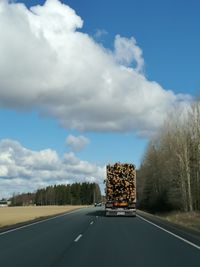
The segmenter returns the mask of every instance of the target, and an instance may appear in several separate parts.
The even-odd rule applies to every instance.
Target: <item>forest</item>
[[[168,114],[164,124],[156,135],[150,141],[144,155],[140,168],[137,173],[138,198],[139,206],[142,209],[153,212],[177,210],[182,211],[200,211],[200,104],[198,102],[190,104],[190,107],[180,110]]]
[[[13,197],[11,199],[11,206],[15,206],[38,205],[89,205],[95,202],[101,202],[101,194],[100,189],[98,184],[94,183],[89,183],[83,182],[85,183],[75,183],[66,185],[64,184],[49,186],[45,188],[38,189],[37,191],[33,193],[13,194]]]

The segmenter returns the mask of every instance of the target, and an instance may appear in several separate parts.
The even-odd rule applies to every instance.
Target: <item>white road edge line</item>
[[[146,219],[139,215],[136,216],[143,220],[150,224],[151,224],[156,227],[162,230],[175,237],[192,246],[198,249],[199,250],[200,250],[200,246],[197,245],[177,235],[161,227],[154,223],[153,223],[150,221]]]
[[[36,222],[32,223],[19,227],[8,230],[4,232],[0,233],[0,236],[5,234],[9,234],[8,233],[16,231],[21,229],[26,228],[30,226],[38,224],[52,220],[56,219],[57,218],[62,217],[76,212],[79,210],[75,210],[70,212],[69,212],[59,215],[57,215],[57,216],[46,219]]]
[[[95,222],[93,221],[91,221],[90,224],[91,225]]]
[[[74,242],[78,242],[79,240],[82,236],[82,234],[78,234],[80,235],[78,236],[77,237],[74,241]]]

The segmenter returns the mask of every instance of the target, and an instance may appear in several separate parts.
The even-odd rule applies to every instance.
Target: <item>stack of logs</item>
[[[106,182],[107,196],[107,200],[111,200],[118,201],[122,202],[123,201],[131,202],[135,200],[136,188],[135,189],[136,183],[136,175],[135,166],[132,164],[126,164],[116,163],[113,165],[107,165],[107,178]]]

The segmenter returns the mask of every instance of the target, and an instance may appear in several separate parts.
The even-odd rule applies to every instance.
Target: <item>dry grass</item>
[[[200,232],[200,212],[189,212],[185,213],[181,212],[175,212],[177,213],[172,213],[165,215],[160,215],[159,217],[163,219],[165,219],[170,222],[177,223],[175,224],[181,225],[186,227]]]
[[[83,206],[29,206],[25,207],[0,207],[0,227],[2,227],[19,223],[32,220],[43,217],[52,215],[66,212],[85,207]]]

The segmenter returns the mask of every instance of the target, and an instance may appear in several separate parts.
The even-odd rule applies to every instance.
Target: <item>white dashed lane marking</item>
[[[78,242],[82,236],[82,234],[79,234],[75,240],[74,241],[74,242]]]

